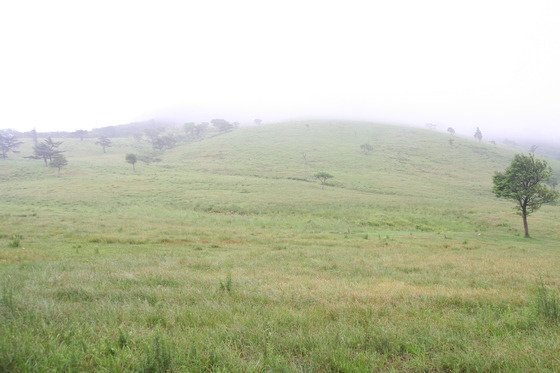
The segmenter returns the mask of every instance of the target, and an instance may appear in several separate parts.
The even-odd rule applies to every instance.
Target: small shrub
[[[219,285],[220,283],[220,290],[224,291],[231,292],[232,288],[232,279],[231,274],[228,274],[225,280],[224,281],[220,280]]]
[[[13,235],[12,238],[11,242],[9,244],[10,248],[11,247],[17,248],[20,247],[21,240],[24,238],[19,234],[15,234],[17,235]]]

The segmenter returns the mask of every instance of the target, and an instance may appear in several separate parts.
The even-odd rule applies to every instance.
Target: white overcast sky
[[[151,1],[15,1],[3,1],[0,6],[0,92],[1,128],[49,130],[76,130],[126,123],[160,114],[170,108],[205,108],[209,120],[224,113],[239,113],[239,118],[224,118],[234,121],[251,120],[258,117],[267,122],[284,119],[308,117],[367,119],[419,125],[430,122],[444,129],[450,126],[470,136],[478,125],[484,134],[540,135],[560,141],[560,1],[532,0],[466,0],[274,1],[259,0]]]

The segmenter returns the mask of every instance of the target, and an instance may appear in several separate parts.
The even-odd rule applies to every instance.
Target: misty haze
[[[510,372],[560,372],[560,270],[558,214],[560,169],[559,4],[549,1],[506,1],[460,3],[441,1],[256,2],[110,2],[84,3],[57,1],[3,4],[0,16],[5,58],[0,61],[2,117],[0,132],[0,371],[237,372]]]

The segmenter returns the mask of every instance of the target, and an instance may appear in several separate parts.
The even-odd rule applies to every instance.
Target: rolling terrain
[[[455,136],[451,147],[448,135],[419,129],[361,122],[303,121],[238,129],[185,142],[156,156],[159,162],[137,162],[135,171],[125,161],[125,153],[148,154],[150,145],[130,138],[115,138],[105,155],[93,139],[60,139],[68,164],[59,175],[41,161],[23,158],[33,152],[29,139],[14,156],[0,162],[0,371],[323,371],[328,372],[403,371],[560,371],[560,326],[557,291],[560,286],[558,206],[546,206],[528,218],[533,239],[523,239],[521,220],[509,202],[498,200],[491,193],[493,173],[506,168],[514,154],[510,149]],[[323,189],[313,175],[321,170],[334,176]],[[374,151],[365,155],[359,145],[370,143]],[[549,161],[558,172],[559,162]]]

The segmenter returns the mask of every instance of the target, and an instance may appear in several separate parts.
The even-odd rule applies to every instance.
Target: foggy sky
[[[260,118],[267,122],[297,118],[358,119],[417,125],[433,123],[443,129],[449,126],[468,136],[478,127],[489,137],[543,136],[560,141],[560,1],[451,1],[437,0],[415,1],[248,1],[99,1],[87,3],[55,0],[10,2],[0,5],[0,34],[3,56],[0,60],[0,100],[2,119],[0,127],[21,130],[73,130],[121,124],[153,117],[185,113],[185,121],[220,117],[239,122]]]

